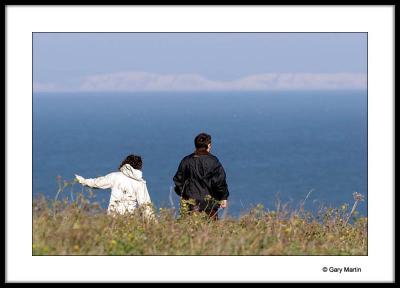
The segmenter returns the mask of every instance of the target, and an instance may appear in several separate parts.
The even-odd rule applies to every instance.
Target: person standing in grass
[[[191,213],[196,212],[204,212],[214,220],[218,220],[218,208],[227,208],[227,201],[229,194],[224,168],[217,157],[210,153],[211,147],[211,136],[205,133],[201,133],[194,138],[195,151],[189,155],[185,156],[181,161],[173,180],[175,184],[175,191],[181,199],[181,214],[187,212]]]
[[[147,219],[154,219],[154,215],[150,198],[147,187],[146,182],[142,177],[142,165],[143,165],[141,157],[136,155],[128,155],[122,162],[119,167],[119,171],[110,173],[104,176],[98,177],[99,178],[86,179],[79,175],[75,175],[76,179],[79,183],[93,188],[106,189],[111,188],[111,195],[108,208],[108,214],[114,215],[117,214],[133,213],[139,206]]]

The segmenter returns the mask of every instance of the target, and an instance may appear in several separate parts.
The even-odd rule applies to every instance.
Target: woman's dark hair
[[[141,170],[142,168],[142,160],[140,156],[136,155],[129,155],[124,159],[120,165],[119,169],[126,164],[128,164],[134,168],[134,169]]]
[[[211,143],[211,135],[205,133],[201,133],[195,137],[194,142],[196,149],[207,149],[209,144]]]

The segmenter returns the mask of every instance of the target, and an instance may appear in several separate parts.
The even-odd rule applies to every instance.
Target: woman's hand
[[[82,176],[75,174],[75,178],[78,183],[83,184],[84,184],[84,178]]]

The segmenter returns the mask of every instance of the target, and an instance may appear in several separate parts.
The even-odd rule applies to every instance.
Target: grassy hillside
[[[316,216],[300,209],[293,211],[279,208],[274,211],[265,211],[261,204],[236,220],[228,217],[218,221],[212,221],[202,215],[187,215],[176,219],[174,210],[160,208],[157,212],[157,221],[148,221],[142,218],[139,212],[134,215],[113,217],[108,215],[95,203],[91,203],[81,196],[72,203],[56,201],[50,202],[43,198],[33,200],[33,236],[32,251],[33,255],[367,255],[367,237],[368,223],[367,218],[356,218],[354,209],[350,210],[348,205],[333,209],[324,209]]]

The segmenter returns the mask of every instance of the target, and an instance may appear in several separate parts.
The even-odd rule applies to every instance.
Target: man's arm
[[[213,187],[214,192],[219,199],[223,201],[221,205],[222,208],[225,208],[227,204],[227,200],[229,196],[229,192],[228,187],[226,180],[226,174],[224,169],[222,165],[219,165],[219,166],[216,171],[216,173],[213,180],[214,184]]]
[[[178,168],[176,173],[174,177],[173,176],[173,180],[175,184],[174,191],[175,191],[177,195],[182,196],[184,183],[184,177],[183,164],[182,162],[184,161],[181,161]]]

